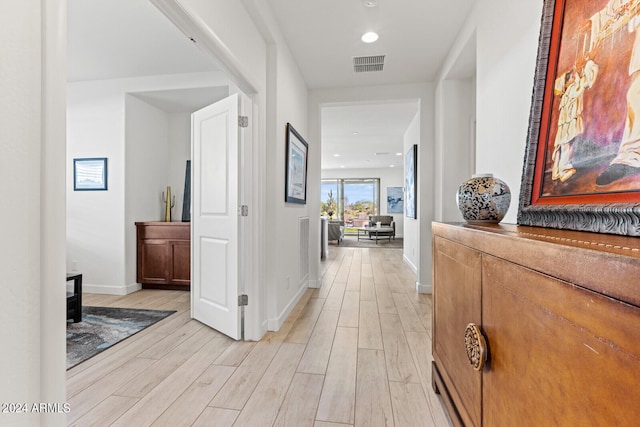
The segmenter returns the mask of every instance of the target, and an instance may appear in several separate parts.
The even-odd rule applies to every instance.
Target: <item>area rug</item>
[[[67,323],[67,370],[101,352],[115,344],[129,337],[176,312],[168,311],[123,308],[84,306],[82,314],[82,321],[75,323]]]
[[[342,247],[371,248],[380,248],[387,249],[392,248],[394,249],[403,248],[403,239],[401,238],[391,239],[390,242],[387,238],[378,240],[378,244],[376,246],[376,240],[361,236],[359,242],[356,236],[345,235],[343,241],[337,246]],[[328,243],[332,246],[335,246],[335,241]]]

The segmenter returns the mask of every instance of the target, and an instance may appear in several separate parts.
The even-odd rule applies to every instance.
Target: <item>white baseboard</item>
[[[315,280],[309,280],[308,283],[308,288],[312,288],[315,289],[319,288],[321,284],[321,280],[317,280],[313,279]]]
[[[108,295],[126,295],[137,291],[143,288],[141,284],[135,283],[130,284],[124,287],[120,286],[105,285],[85,284],[83,283],[82,287],[83,293],[107,294]],[[73,284],[71,284],[71,288],[69,288],[69,284],[67,284],[67,290],[71,289],[73,292]]]
[[[403,261],[410,267],[413,272],[413,273],[417,275],[418,270],[416,266],[411,262],[407,256],[403,254]]]
[[[422,284],[418,282],[416,282],[416,291],[419,293],[428,294],[432,294],[432,290],[433,290],[432,284]]]
[[[268,331],[278,331],[286,320],[289,315],[293,309],[307,291],[308,287],[305,286],[300,288],[299,290],[289,303],[276,318],[268,319]]]

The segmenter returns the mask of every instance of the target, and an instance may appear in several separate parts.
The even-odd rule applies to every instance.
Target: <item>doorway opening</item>
[[[158,1],[155,5],[145,0],[68,0],[68,47],[69,57],[67,161],[90,152],[98,152],[109,159],[109,190],[100,197],[95,194],[67,192],[67,215],[68,231],[67,248],[68,270],[85,272],[85,291],[112,294],[126,294],[140,288],[136,279],[136,239],[135,222],[164,219],[164,208],[161,195],[169,185],[176,200],[173,213],[173,219],[181,219],[186,160],[191,160],[191,112],[241,90],[216,67],[210,53],[202,51],[158,10],[157,3],[161,3],[167,8],[179,9],[174,1]],[[244,180],[243,194],[251,198],[251,180]],[[184,18],[181,25],[196,25]]]

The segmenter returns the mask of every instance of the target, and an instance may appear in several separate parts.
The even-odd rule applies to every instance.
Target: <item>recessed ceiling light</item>
[[[389,165],[389,167],[393,168],[394,167],[396,166],[394,165]]]
[[[345,166],[343,165],[341,165],[340,168],[345,168]]]
[[[377,0],[362,0],[364,6],[372,8],[377,6]]]
[[[375,155],[378,156],[389,155],[389,153],[387,152],[375,152]]]
[[[396,155],[398,156],[402,156],[403,153],[399,152],[397,152]]]
[[[360,133],[355,131],[351,133],[354,135],[358,135]]]
[[[334,154],[333,157],[340,157],[340,154]]]
[[[373,32],[366,32],[361,38],[361,40],[366,43],[372,43],[376,41],[379,37],[377,33]]]

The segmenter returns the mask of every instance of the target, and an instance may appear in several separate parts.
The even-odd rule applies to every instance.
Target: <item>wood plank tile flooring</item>
[[[259,342],[235,342],[189,317],[189,292],[145,290],[125,296],[84,294],[84,305],[178,310],[175,314],[67,371],[67,392],[71,409],[67,424],[75,426],[313,426],[451,426],[440,399],[431,388],[431,296],[415,292],[415,276],[403,262],[401,249],[347,248],[331,246],[329,258],[322,263],[322,288],[308,290],[279,331],[269,333]]]

